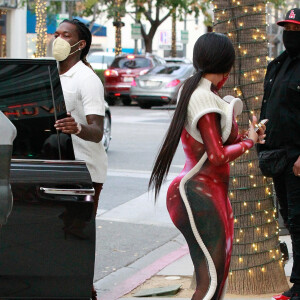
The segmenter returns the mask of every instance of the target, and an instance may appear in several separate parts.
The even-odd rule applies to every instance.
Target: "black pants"
[[[97,183],[93,182],[93,186],[95,190],[95,194],[93,198],[94,198],[94,212],[96,216],[97,212],[97,211],[99,199],[100,194],[103,187],[103,183]]]
[[[290,281],[299,287],[299,293],[300,291],[300,177],[294,175],[293,170],[293,166],[296,160],[295,158],[289,162],[287,167],[284,173],[277,177],[273,178],[276,194],[280,207],[280,212],[284,221],[285,225],[289,231],[291,238],[292,242],[293,260],[293,266]]]

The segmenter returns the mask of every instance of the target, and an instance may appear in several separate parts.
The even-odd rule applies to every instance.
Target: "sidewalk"
[[[107,300],[122,299],[126,300],[141,299],[133,295],[142,290],[153,288],[158,288],[177,285],[181,285],[181,289],[176,295],[160,297],[142,297],[142,299],[160,300],[165,299],[171,299],[184,300],[191,299],[193,291],[190,287],[190,285],[193,273],[193,265],[187,247],[181,235],[176,242],[180,245],[177,249],[166,253],[142,269],[135,269],[137,270],[132,276],[128,277],[120,283],[111,291],[99,297],[98,300]],[[273,294],[248,296],[232,295],[227,294],[224,300],[257,300],[270,299]],[[292,265],[290,236],[281,236],[280,239],[286,242],[288,246],[290,256],[290,260],[285,266],[285,270],[286,276],[290,276]]]
[[[150,300],[169,299],[186,300],[191,298],[194,292],[190,287],[191,281],[193,274],[193,266],[185,240],[178,229],[178,234],[173,234],[174,238],[158,247],[131,263],[120,268],[104,277],[100,277],[99,281],[93,282],[98,293],[98,300],[111,300],[122,299],[126,300],[139,299],[133,295],[142,290],[153,288],[164,288],[169,286],[180,285],[180,290],[176,295],[160,297],[141,297]],[[156,226],[158,228],[175,228],[169,216],[165,202],[165,196],[170,182],[166,182],[162,187],[160,195],[155,206],[153,206],[151,195],[145,193],[106,212],[100,212],[96,219],[99,220],[113,222],[120,222],[132,224]],[[267,295],[248,296],[232,295],[225,295],[225,300],[257,300],[270,299],[273,294]],[[281,236],[280,239],[286,242],[290,253],[290,260],[285,266],[286,276],[290,276],[292,264],[291,251],[291,244],[289,236]],[[132,247],[134,247],[135,240],[132,240]],[[169,181],[173,179],[170,176]]]

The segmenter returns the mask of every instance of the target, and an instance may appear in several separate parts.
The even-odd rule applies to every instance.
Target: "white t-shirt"
[[[84,125],[87,125],[86,115],[92,115],[90,114],[104,116],[105,114],[104,91],[102,83],[98,76],[87,66],[81,61],[80,61],[65,73],[60,76],[67,112],[70,112],[75,121]],[[97,143],[86,141],[73,134],[70,136],[72,137],[75,159],[81,160],[85,161],[93,182],[100,183],[104,183],[107,172],[107,155],[101,142]]]

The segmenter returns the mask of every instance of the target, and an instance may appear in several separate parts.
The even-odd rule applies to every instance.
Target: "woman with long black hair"
[[[264,143],[264,125],[258,136],[254,128],[256,121],[255,116],[246,136],[238,134],[238,128],[234,117],[242,112],[242,103],[240,99],[228,96],[223,99],[218,95],[218,91],[225,82],[234,63],[235,55],[233,45],[225,35],[217,33],[208,33],[201,36],[194,45],[193,64],[197,72],[185,82],[180,93],[178,104],[163,144],[157,157],[149,183],[149,187],[154,187],[156,198],[168,172],[180,138],[182,142],[186,157],[186,162],[184,168],[179,176],[175,178],[169,187],[167,195],[167,207],[172,220],[175,225],[183,234],[188,244],[191,256],[195,269],[197,287],[192,299],[222,299],[225,292],[225,285],[228,273],[231,255],[233,234],[233,215],[230,203],[227,195],[229,179],[229,162],[235,159],[252,147],[256,142]]]

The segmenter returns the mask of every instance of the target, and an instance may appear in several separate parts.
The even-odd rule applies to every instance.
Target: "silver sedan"
[[[165,104],[174,103],[176,102],[178,91],[184,81],[188,78],[194,74],[194,68],[192,64],[165,64],[167,65],[157,66],[150,70],[144,75],[137,77],[132,83],[130,92],[130,96],[133,100],[137,101],[139,106],[142,108],[150,108],[153,106],[160,106]]]

